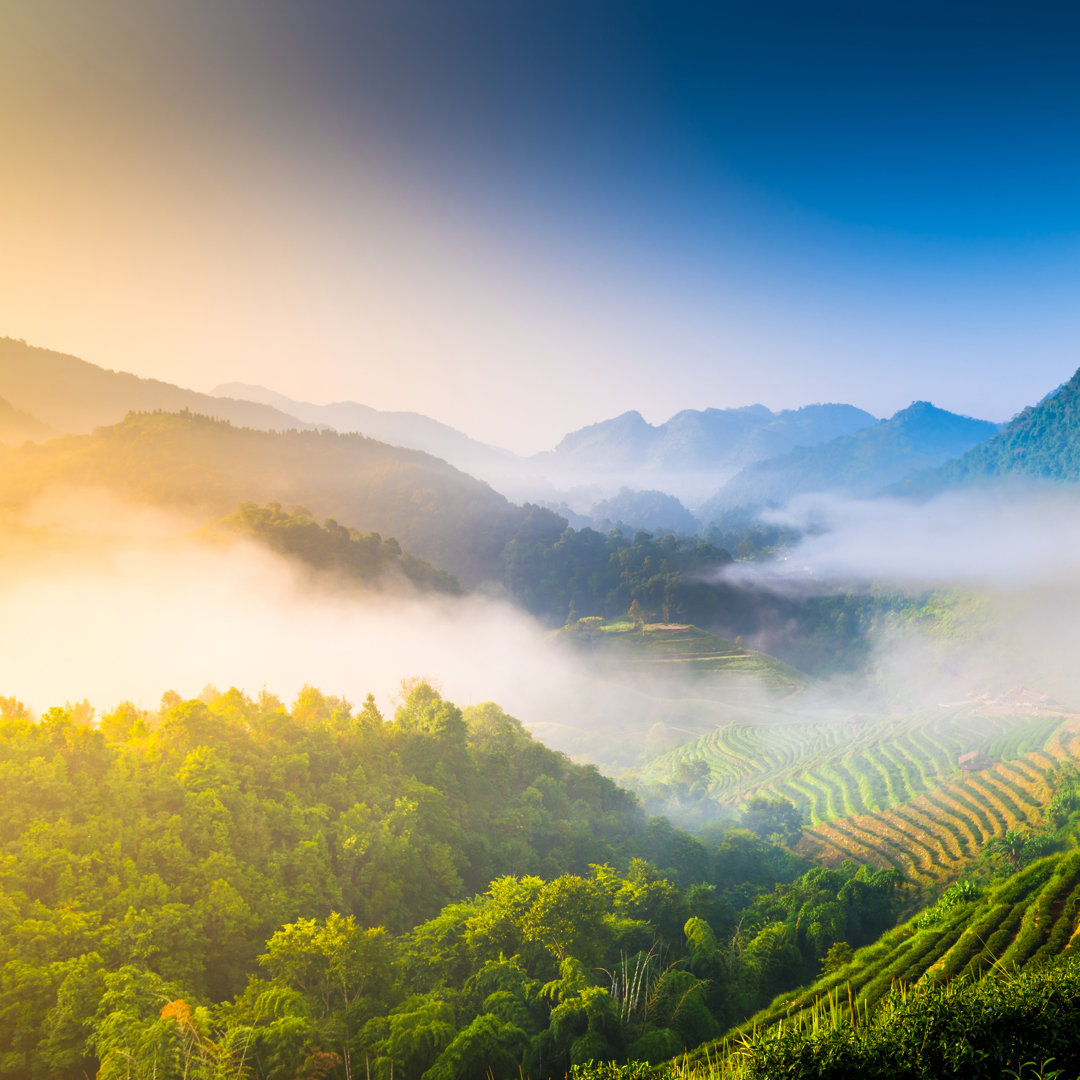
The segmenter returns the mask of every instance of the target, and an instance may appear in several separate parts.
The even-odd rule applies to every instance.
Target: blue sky
[[[562,0],[405,0],[291,3],[281,0],[14,1],[0,12],[0,131],[12,163],[0,180],[0,225],[12,241],[0,264],[0,331],[104,364],[205,389],[229,379],[261,382],[294,396],[418,410],[518,450],[547,448],[569,429],[632,408],[659,422],[682,407],[848,401],[884,416],[921,397],[948,408],[1001,421],[1073,373],[1080,334],[1080,6],[1066,4],[566,2]]]

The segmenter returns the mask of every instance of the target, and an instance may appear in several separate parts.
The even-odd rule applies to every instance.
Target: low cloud
[[[733,565],[720,573],[722,578],[783,595],[809,596],[863,590],[868,593],[907,592],[919,603],[935,590],[949,592],[949,598],[918,615],[884,622],[873,630],[873,658],[858,692],[864,695],[872,688],[886,699],[902,698],[913,706],[999,693],[1020,685],[1068,703],[1080,703],[1080,667],[1075,660],[1075,644],[1080,638],[1080,491],[1016,486],[945,494],[923,503],[896,499],[856,500],[830,496],[803,497],[768,515],[770,521],[803,531],[803,539],[776,562]]]
[[[557,748],[589,755],[598,748],[589,737],[615,723],[647,731],[649,702],[633,689],[599,685],[595,667],[554,641],[542,625],[507,602],[477,596],[451,597],[407,591],[401,582],[384,590],[366,589],[319,574],[250,540],[209,542],[191,534],[191,520],[123,503],[108,494],[50,492],[0,534],[0,695],[17,697],[36,711],[85,699],[102,712],[125,700],[154,709],[166,689],[194,698],[210,683],[221,691],[235,686],[254,696],[264,688],[289,703],[306,683],[359,704],[369,692],[390,712],[403,680],[419,676],[434,682],[446,698],[462,706],[494,700]],[[637,752],[623,746],[606,758],[631,764]]]
[[[1017,487],[945,494],[923,503],[897,499],[856,500],[835,496],[807,496],[792,501],[785,509],[767,514],[769,522],[801,530],[806,535],[782,562],[736,567],[735,576],[760,581],[796,581],[883,582],[914,586],[960,586],[1017,589],[1063,580],[1080,581],[1080,493],[1067,489],[1046,490]]]

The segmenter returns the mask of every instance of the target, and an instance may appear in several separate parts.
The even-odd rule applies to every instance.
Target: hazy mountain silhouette
[[[189,410],[241,425],[266,430],[286,430],[311,426],[297,418],[263,404],[211,396],[152,379],[144,379],[131,374],[108,370],[69,355],[31,346],[20,340],[0,337],[0,397],[59,433],[86,434],[98,426],[117,423],[129,412]]]
[[[632,530],[642,530],[654,533],[671,532],[694,534],[697,530],[698,523],[694,516],[673,496],[655,490],[635,491],[625,488],[610,499],[603,500],[592,507],[589,515],[596,527],[603,529],[620,526]]]
[[[501,550],[524,513],[486,485],[433,456],[355,435],[316,430],[273,432],[239,428],[218,420],[189,413],[132,414],[116,425],[98,428],[93,434],[58,438],[39,444],[0,449],[0,502],[10,506],[28,503],[52,486],[104,488],[135,500],[173,507],[209,518],[231,513],[244,501],[306,507],[317,519],[332,517],[344,525],[398,539],[410,552],[473,583],[495,571]]]
[[[614,470],[639,467],[671,471],[741,465],[786,451],[798,445],[811,445],[864,428],[877,422],[871,414],[846,404],[816,404],[774,414],[762,404],[730,409],[683,410],[661,425],[651,425],[635,410],[568,434],[550,455],[556,461],[585,468]]]
[[[52,437],[57,434],[54,430],[23,411],[16,409],[7,401],[0,397],[0,444],[17,445],[27,441],[38,441]]]
[[[261,403],[297,417],[310,424],[329,427],[343,433],[354,432],[393,445],[424,451],[466,470],[510,463],[516,458],[511,452],[475,440],[455,428],[416,412],[382,411],[360,403],[349,401],[320,405],[294,400],[262,386],[231,381],[215,388],[213,395]]]
[[[817,492],[838,492],[855,496],[871,496],[917,469],[940,465],[996,434],[999,425],[949,412],[919,400],[887,420],[813,447],[800,447],[785,454],[749,465],[722,487],[701,509],[698,516],[706,522],[733,508],[782,504],[797,494]]]
[[[651,425],[635,410],[568,434],[553,451],[528,459],[555,482],[565,485],[595,484],[611,492],[623,487],[660,490],[675,496],[692,508],[714,493],[719,485],[750,463],[788,451],[797,445],[813,445],[863,428],[876,422],[873,416],[848,404],[818,404],[774,414],[762,404],[730,409],[683,410],[661,425]]]

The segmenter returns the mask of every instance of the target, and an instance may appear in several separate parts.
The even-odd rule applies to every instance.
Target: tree
[[[347,1078],[351,1076],[351,1041],[365,1016],[360,1006],[365,997],[377,998],[386,989],[390,968],[390,942],[384,929],[362,929],[352,917],[333,913],[323,922],[302,918],[274,933],[259,961],[276,981],[301,993],[311,1006],[313,1018],[322,1037],[328,1045],[340,1048]]]
[[[477,1016],[470,1024],[457,1034],[424,1075],[424,1080],[457,1080],[464,1077],[511,1076],[517,1072],[529,1043],[528,1035],[522,1029],[489,1013]]]
[[[780,797],[772,798],[759,794],[751,797],[747,802],[741,814],[742,825],[763,839],[770,839],[778,835],[785,843],[793,843],[801,833],[803,823],[800,813],[791,801]]]
[[[837,941],[831,945],[822,960],[821,967],[821,973],[826,976],[850,963],[854,955],[854,950],[846,941]]]
[[[1017,829],[1009,829],[1003,835],[993,837],[985,844],[985,851],[991,856],[1003,858],[1014,870],[1018,867],[1024,856],[1027,843],[1027,837]]]

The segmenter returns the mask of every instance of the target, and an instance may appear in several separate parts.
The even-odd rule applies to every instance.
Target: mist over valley
[[[276,839],[240,877],[225,868],[214,886],[239,919],[219,955],[180,963],[156,900],[125,910],[148,927],[136,952],[119,942],[121,911],[100,914],[96,939],[113,960],[86,962],[60,948],[53,986],[114,986],[143,969],[158,994],[229,998],[257,952],[284,983],[295,977],[273,957],[299,932],[327,957],[332,932],[386,981],[390,954],[420,947],[409,928],[472,888],[468,920],[488,918],[518,881],[517,971],[574,977],[545,889],[583,890],[593,906],[571,917],[579,955],[638,947],[639,975],[660,992],[684,967],[652,968],[650,947],[678,948],[672,933],[726,935],[746,952],[715,990],[694,989],[699,1027],[656,1011],[623,1021],[601,1052],[655,1060],[719,1035],[835,955],[865,943],[963,877],[982,879],[1006,844],[1016,865],[1067,846],[1068,810],[1045,810],[1068,786],[1080,723],[1080,684],[1070,658],[1080,609],[1080,494],[1056,475],[1030,475],[1042,445],[1072,444],[1070,384],[1002,429],[917,405],[895,417],[747,467],[793,477],[789,488],[750,484],[759,500],[724,504],[708,525],[689,515],[673,495],[688,474],[656,452],[647,471],[653,492],[629,489],[594,505],[595,518],[513,500],[426,450],[392,446],[367,434],[359,406],[338,407],[339,432],[312,406],[296,426],[234,427],[248,405],[226,397],[226,413],[139,411],[79,434],[89,422],[17,392],[31,377],[16,364],[1,391],[11,399],[0,489],[0,700],[9,748],[44,737],[54,755],[96,739],[94,754],[168,755],[182,745],[175,782],[208,793],[261,741],[328,739],[365,774],[389,769],[374,789],[354,778],[322,796],[300,779],[229,781],[265,810],[306,790],[333,829],[304,827],[302,845],[326,845],[324,883],[299,892]],[[558,1071],[582,1054],[537,1012],[470,1051]],[[459,785],[495,753],[523,786],[503,791],[514,824],[477,818]],[[339,1049],[309,1033],[291,1060],[364,1051],[386,1073],[404,1054],[390,1028],[347,1026]],[[1021,468],[997,467],[992,482],[944,462],[936,494],[905,495],[904,466],[920,489],[947,448],[981,462],[980,434],[1012,451]],[[697,474],[725,475],[789,419],[753,409],[742,448],[698,448]],[[411,890],[380,901],[391,850],[411,851],[440,883],[426,907]],[[838,915],[832,929],[791,937],[806,881],[826,872]],[[462,1002],[418,1060],[465,1077],[473,1066],[451,1064],[473,1027],[453,1028],[473,1007]],[[391,1024],[418,991],[439,1002],[456,977],[445,972],[441,991],[416,974],[378,991]],[[561,786],[583,783],[622,815],[610,837]],[[97,415],[124,410],[134,383],[77,366],[102,389]],[[446,434],[420,417],[371,419],[413,444]],[[608,475],[624,481],[621,435],[563,440],[614,459]],[[171,909],[208,926],[190,891],[195,878],[173,877]],[[766,978],[754,950],[789,949],[783,975]],[[672,915],[658,913],[620,896],[664,888]],[[32,783],[26,766],[28,747],[11,759],[11,784]],[[427,820],[441,804],[465,846]],[[32,1036],[52,1048],[60,1030],[46,1015]],[[111,1060],[107,1029],[91,1026],[95,1055]],[[618,977],[611,977],[602,999],[618,1008]],[[70,1060],[49,1048],[17,1060]],[[528,779],[542,749],[548,780]],[[8,352],[32,364],[39,351],[20,345]],[[258,1004],[241,1028],[262,1032]],[[557,828],[550,814],[587,815]],[[30,403],[55,426],[35,427]],[[66,885],[41,894],[65,904]]]
[[[1064,5],[668,4],[215,0],[12,0],[0,12],[0,610],[0,1080],[1066,1080],[1080,1076],[1080,312],[1077,304],[1080,10]]]

